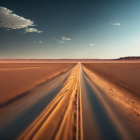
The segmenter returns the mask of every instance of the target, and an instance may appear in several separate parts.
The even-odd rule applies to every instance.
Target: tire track
[[[1,123],[0,130],[0,139],[6,139],[15,140],[20,134],[22,132],[35,120],[49,104],[55,97],[61,89],[63,86],[67,78],[71,71],[71,70],[64,73],[61,75],[60,75],[46,83],[44,83],[41,85],[40,85],[33,90],[28,95],[5,107],[0,109],[0,114],[1,112],[0,119],[0,125]]]
[[[36,85],[31,89],[29,89],[29,90],[24,92],[19,95],[12,98],[5,102],[1,103],[0,104],[0,108],[6,107],[11,104],[25,97],[26,95],[27,97],[29,93],[32,93],[30,92],[41,86],[45,85],[56,78],[59,77],[65,73],[66,73],[72,69],[73,68],[70,69],[66,69],[61,72],[59,72],[51,76],[47,79],[44,81]]]
[[[58,94],[46,108],[42,114],[24,131],[18,139],[19,140],[28,140],[32,139],[35,140],[37,139],[46,140],[46,138],[52,140],[50,139],[54,139],[59,140],[57,139],[66,140],[79,140],[80,138],[80,116],[79,112],[80,108],[79,98],[80,94],[79,85],[79,65],[77,65],[72,71],[69,77],[65,83],[65,84]]]

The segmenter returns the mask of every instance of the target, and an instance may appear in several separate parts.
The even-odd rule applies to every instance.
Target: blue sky
[[[72,1],[64,0],[26,0],[22,1],[16,0],[0,0],[0,58],[67,58],[111,58],[115,58],[127,56],[140,56],[140,0],[78,0],[70,0]]]

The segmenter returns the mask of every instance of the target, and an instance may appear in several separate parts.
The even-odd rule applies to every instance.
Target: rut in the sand
[[[8,105],[3,112],[4,112],[6,116],[0,117],[1,125],[5,121],[4,117],[10,115],[13,111],[15,112],[14,116],[11,116],[11,121],[0,130],[0,139],[8,139],[12,140],[16,139],[21,140],[67,140],[102,140],[120,140],[126,138],[123,131],[118,126],[109,112],[113,111],[109,106],[110,111],[99,96],[100,95],[102,96],[105,92],[98,87],[90,78],[89,74],[84,67],[81,66],[81,64],[77,64],[77,65],[65,73],[64,73],[45,83],[39,85],[33,90],[31,94],[22,98],[21,100]]]

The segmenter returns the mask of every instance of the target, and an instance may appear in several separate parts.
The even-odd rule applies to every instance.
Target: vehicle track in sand
[[[30,96],[26,96],[16,102],[11,104],[4,108],[0,108],[0,113],[4,114],[0,117],[0,121],[3,125],[3,130],[0,126],[0,138],[3,140],[4,139],[32,140],[94,140],[110,140],[133,139],[132,137],[123,126],[123,122],[119,122],[119,117],[115,116],[113,108],[109,106],[108,101],[103,97],[104,91],[97,86],[92,80],[87,70],[79,63],[70,70],[63,74],[51,80],[47,83],[38,86],[33,92]],[[13,113],[10,120],[6,122],[6,121],[11,113]]]

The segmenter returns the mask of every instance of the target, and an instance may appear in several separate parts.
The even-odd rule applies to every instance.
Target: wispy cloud
[[[115,26],[119,26],[122,25],[118,22],[114,22],[116,23],[111,23],[111,25]]]
[[[18,15],[14,14],[13,11],[8,9],[4,7],[0,7],[0,27],[4,28],[13,29],[20,29],[24,28],[25,30],[25,32],[33,32],[40,33],[42,32],[34,28],[30,28],[34,26],[35,26],[34,22],[29,19],[27,19]]]
[[[39,44],[43,43],[41,42],[43,41],[39,41]]]
[[[94,46],[95,44],[94,43],[90,43],[89,46]]]
[[[64,36],[62,38],[63,41],[70,41],[71,39],[72,38],[68,38]]]
[[[34,32],[38,33],[42,33],[42,31],[37,30],[39,29],[31,28],[26,28],[25,31],[25,33],[30,33]]]
[[[62,44],[72,40],[71,38],[63,36],[62,38],[61,36],[61,40],[57,40],[56,38],[52,38],[57,41],[57,42]]]
[[[34,43],[42,44],[42,41],[40,40],[38,41],[34,41]]]

